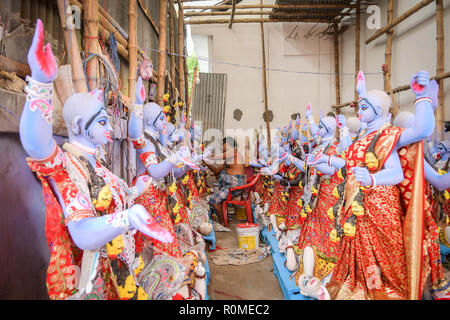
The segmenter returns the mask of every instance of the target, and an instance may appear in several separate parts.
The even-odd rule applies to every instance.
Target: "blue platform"
[[[450,255],[450,247],[445,246],[441,244],[440,247],[441,257],[442,263],[446,263],[449,258],[448,256]]]
[[[261,236],[263,241],[271,247],[271,250],[273,262],[273,271],[274,275],[278,280],[284,296],[284,300],[315,300],[301,294],[298,286],[297,286],[293,277],[291,278],[292,273],[285,267],[285,263],[286,259],[284,255],[279,251],[278,247],[278,243],[275,237],[275,231],[269,231],[265,227],[261,232]]]

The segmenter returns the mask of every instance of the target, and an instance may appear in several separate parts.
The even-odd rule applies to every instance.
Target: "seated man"
[[[246,184],[246,177],[243,156],[238,152],[236,143],[234,139],[230,137],[223,138],[222,154],[212,156],[208,157],[212,160],[224,160],[223,164],[216,166],[214,166],[209,163],[203,162],[218,178],[219,190],[211,196],[210,203],[213,207],[219,219],[221,224],[224,224],[224,220],[222,202],[227,198],[230,187],[234,187]],[[240,191],[233,192],[233,196],[238,195]]]

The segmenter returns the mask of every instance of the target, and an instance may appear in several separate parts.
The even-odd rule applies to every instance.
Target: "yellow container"
[[[253,250],[259,248],[259,224],[252,224],[246,223],[244,224],[238,224],[236,225],[238,241],[238,246],[240,249]]]
[[[246,212],[244,207],[235,206],[235,215],[236,219],[241,220],[247,220]]]

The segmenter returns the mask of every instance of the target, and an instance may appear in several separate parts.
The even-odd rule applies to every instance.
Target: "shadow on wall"
[[[42,194],[42,188],[38,179],[34,177],[25,160],[27,156],[21,145],[18,134],[1,134],[0,135],[0,147],[2,154],[0,161],[0,249],[2,260],[0,271],[0,299],[23,299],[49,299],[45,283],[49,254],[44,231],[45,223],[45,209]]]

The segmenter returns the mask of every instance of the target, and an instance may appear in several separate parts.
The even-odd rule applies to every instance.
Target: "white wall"
[[[299,112],[303,115],[307,104],[311,102],[317,120],[321,108],[325,113],[331,110],[331,105],[335,104],[334,54],[332,40],[321,40],[313,35],[312,40],[305,40],[302,33],[297,45],[306,49],[303,55],[286,55],[283,43],[285,37],[282,23],[265,23],[265,34],[266,56],[267,68],[290,70],[294,72],[289,73],[270,70],[267,72],[268,84],[268,103],[275,116],[270,128],[274,128],[288,124],[292,113]],[[211,59],[217,61],[212,63],[212,72],[228,73],[228,89],[226,103],[225,128],[251,128],[266,127],[262,117],[264,110],[264,99],[262,69],[245,68],[218,63],[220,61],[262,68],[262,58],[260,25],[256,23],[246,24],[233,24],[232,30],[228,28],[228,24],[191,25],[192,34],[212,35]],[[419,70],[427,70],[434,76],[436,69],[436,40],[435,3],[431,4],[395,27],[392,62],[392,87],[408,84],[413,73]],[[367,85],[368,89],[383,89],[383,79],[381,68],[385,58],[385,36],[383,35],[368,45],[363,42],[376,31],[367,29],[366,24],[367,14],[363,13],[361,20],[361,69],[366,72]],[[354,98],[354,27],[350,27],[340,38],[341,76],[341,102],[347,102]],[[446,34],[445,47],[446,56],[445,71],[450,70],[450,35],[447,31],[450,24],[450,1],[444,1],[445,10],[444,14]],[[411,109],[415,98],[410,90],[395,95],[401,110]],[[396,6],[394,16],[398,16],[420,1],[418,0],[398,0]],[[450,120],[450,82],[446,79],[445,84],[445,120]],[[386,24],[387,0],[383,0],[379,2],[381,10],[381,27]],[[233,111],[237,107],[244,113],[240,123],[233,119]],[[322,75],[301,74],[293,71],[318,73]],[[353,110],[346,107],[343,112],[351,115]],[[255,3],[254,1],[243,1],[242,4]],[[306,24],[309,28],[314,24]]]

